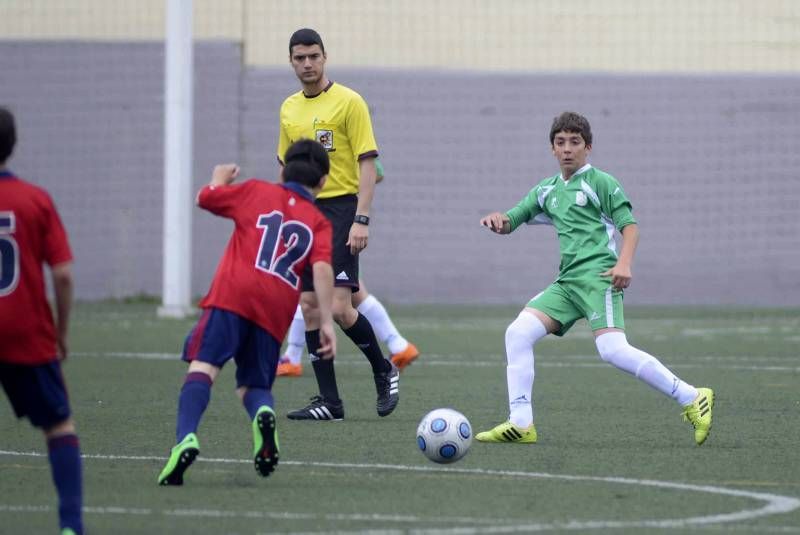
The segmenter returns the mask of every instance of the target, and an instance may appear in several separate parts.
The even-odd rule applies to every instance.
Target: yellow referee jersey
[[[330,173],[327,181],[318,198],[328,198],[351,194],[357,194],[359,190],[359,160],[370,157],[377,157],[378,153],[367,104],[358,93],[340,84],[332,82],[319,94],[313,97],[307,97],[300,91],[288,97],[283,103],[280,110],[280,132],[278,148],[278,158],[282,163],[285,152],[291,144],[300,139],[307,138],[314,139],[319,142],[327,149],[330,160]]]

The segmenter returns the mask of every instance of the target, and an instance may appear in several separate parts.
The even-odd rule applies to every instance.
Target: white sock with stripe
[[[655,357],[628,344],[626,337],[624,332],[608,332],[596,338],[595,343],[602,359],[616,367],[636,377],[657,390],[674,399],[682,406],[689,404],[697,397],[698,393],[695,387],[681,380],[668,369]]]
[[[403,351],[408,345],[408,341],[402,337],[389,316],[384,306],[373,295],[369,295],[356,309],[365,316],[371,325],[378,339],[384,343],[388,347],[390,354],[395,354]]]
[[[533,423],[533,413],[532,394],[534,378],[534,346],[536,342],[547,334],[545,326],[536,316],[529,312],[523,310],[518,316],[508,327],[505,334],[505,343],[507,358],[507,376],[508,396],[510,413],[509,420],[518,427],[527,428]]]

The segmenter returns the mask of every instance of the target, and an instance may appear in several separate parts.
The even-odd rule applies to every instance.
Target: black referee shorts
[[[316,200],[316,205],[331,223],[333,231],[332,256],[332,263],[335,287],[350,287],[355,294],[359,288],[359,268],[358,255],[351,254],[349,245],[346,245],[356,212],[358,199],[356,195],[344,195],[335,197]],[[302,291],[310,291],[314,289],[312,272],[310,267],[304,273],[302,279]]]

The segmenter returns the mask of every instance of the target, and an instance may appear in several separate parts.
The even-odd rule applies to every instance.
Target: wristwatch
[[[361,224],[366,226],[369,225],[370,218],[369,217],[365,215],[357,214],[354,218],[354,222],[357,223]]]

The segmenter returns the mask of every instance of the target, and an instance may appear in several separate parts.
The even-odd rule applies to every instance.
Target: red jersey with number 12
[[[219,308],[233,312],[259,325],[279,341],[283,340],[290,325],[299,300],[302,273],[316,262],[331,262],[332,229],[329,221],[316,207],[310,194],[298,184],[274,184],[259,180],[251,179],[239,184],[223,186],[206,186],[198,193],[198,205],[214,214],[234,220],[235,228],[218,267],[209,291],[199,305],[203,308]]]
[[[53,266],[71,261],[72,257],[65,230],[52,200],[45,190],[22,180],[8,173],[0,173],[0,362],[28,365],[40,365],[56,360],[56,334],[51,309],[46,298],[43,263]]]

